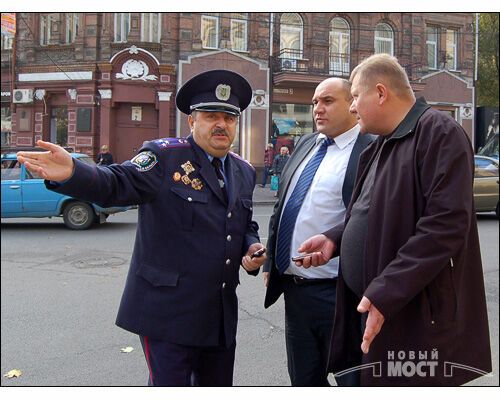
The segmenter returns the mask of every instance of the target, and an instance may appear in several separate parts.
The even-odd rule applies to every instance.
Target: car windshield
[[[485,145],[478,153],[478,155],[480,155],[490,157],[497,159],[499,159],[499,135],[497,132]]]

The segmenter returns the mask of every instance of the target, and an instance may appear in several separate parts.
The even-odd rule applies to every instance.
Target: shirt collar
[[[341,149],[343,149],[356,139],[359,133],[360,129],[359,125],[357,124],[349,130],[341,134],[334,138],[335,144]],[[327,137],[324,133],[319,133],[316,139],[316,144],[319,144],[323,139]]]
[[[227,154],[222,157],[219,157],[219,160],[220,158],[222,165],[222,169],[224,173],[225,170],[225,161],[227,157]],[[214,157],[206,152],[205,153],[205,154],[211,163],[214,158]]]

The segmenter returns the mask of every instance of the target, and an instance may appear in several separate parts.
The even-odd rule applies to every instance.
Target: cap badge
[[[230,97],[231,87],[228,85],[224,84],[220,84],[216,87],[215,94],[218,100],[227,101]]]

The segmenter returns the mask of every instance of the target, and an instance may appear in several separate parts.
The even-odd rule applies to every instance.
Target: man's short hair
[[[350,80],[352,82],[356,76],[359,76],[359,82],[361,86],[375,85],[377,83],[382,83],[401,96],[413,96],[413,92],[406,72],[395,57],[385,54],[374,54],[361,62],[351,73]]]

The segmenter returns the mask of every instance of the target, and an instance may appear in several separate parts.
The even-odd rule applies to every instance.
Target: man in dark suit
[[[233,72],[216,70],[203,73],[189,80],[179,91],[176,98],[177,107],[187,115],[192,135],[185,139],[167,138],[146,142],[132,160],[105,168],[99,168],[75,161],[63,148],[40,140],[37,145],[49,151],[45,153],[20,152],[17,157],[29,169],[42,175],[50,189],[105,206],[139,204],[139,215],[135,247],[117,318],[117,325],[140,336],[150,374],[148,384],[158,386],[232,386],[238,313],[236,288],[239,283],[240,263],[249,274],[256,275],[266,256],[250,257],[263,247],[257,233],[258,225],[252,221],[252,197],[255,184],[255,170],[249,163],[229,151],[235,135],[239,114],[250,104],[252,89],[244,78]]]
[[[265,302],[265,308],[271,306],[284,292],[286,321],[285,332],[289,375],[293,386],[327,386],[327,359],[335,306],[336,284],[338,269],[337,258],[321,268],[308,270],[295,266],[290,257],[297,255],[298,246],[307,238],[344,219],[345,211],[351,196],[359,154],[374,139],[369,135],[361,137],[355,117],[348,111],[352,100],[349,81],[338,78],[329,78],[319,84],[312,99],[314,117],[318,132],[303,136],[282,173],[278,200],[269,224],[268,257],[264,269],[267,288]]]

